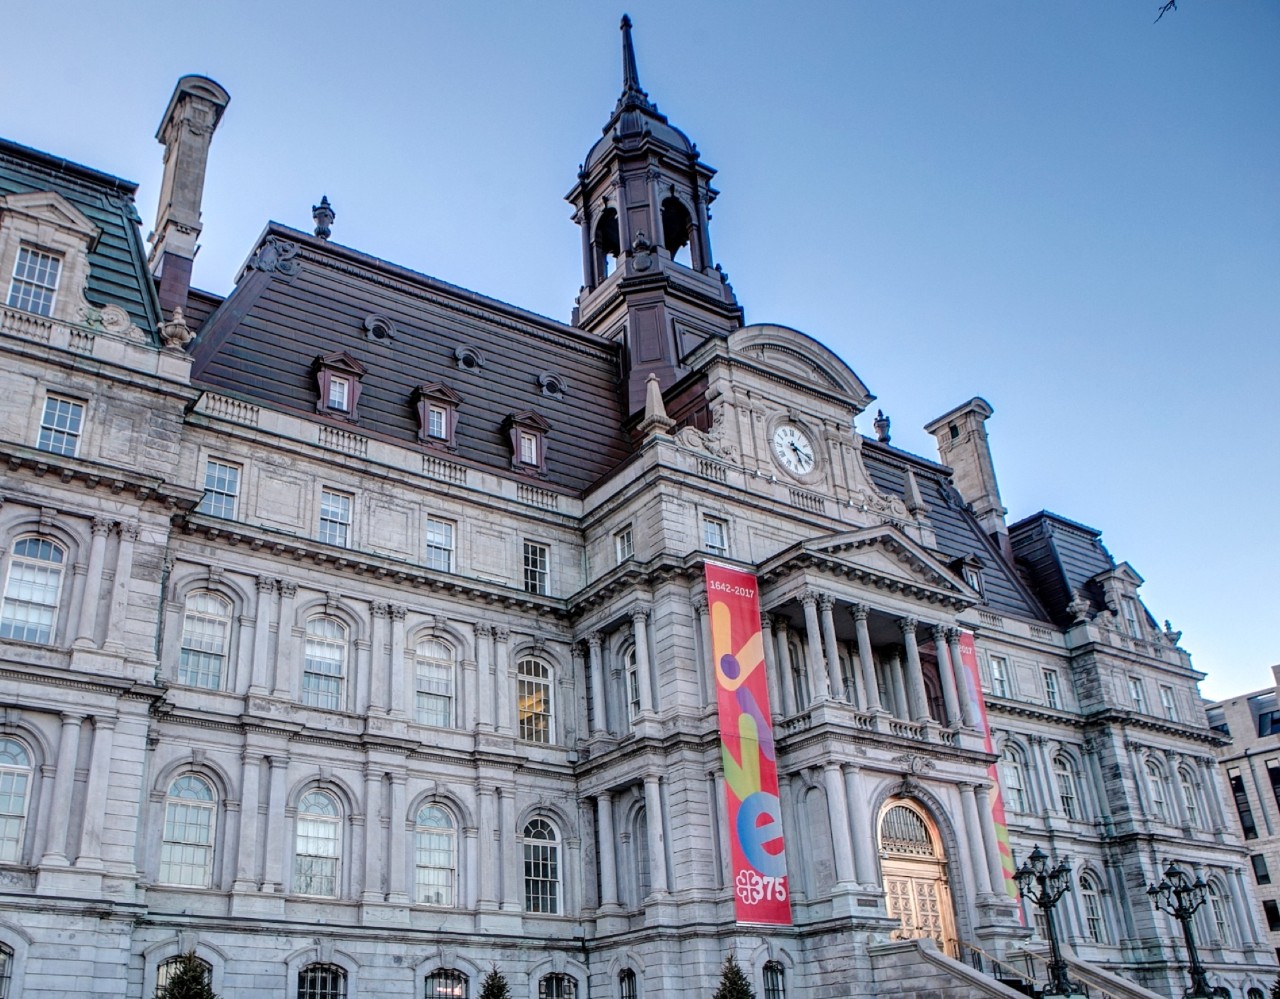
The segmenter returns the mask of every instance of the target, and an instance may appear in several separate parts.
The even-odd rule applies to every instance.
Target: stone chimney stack
[[[954,484],[964,500],[971,505],[979,523],[996,544],[1008,562],[1012,564],[1013,554],[1005,519],[1007,511],[1001,502],[985,425],[993,410],[985,400],[975,397],[926,425],[924,429],[935,437],[941,462],[954,470]]]
[[[186,307],[193,261],[201,228],[201,204],[210,142],[229,99],[228,93],[214,81],[202,76],[190,75],[178,81],[156,135],[157,140],[165,147],[164,172],[149,264],[152,274],[159,280],[159,301],[164,312]]]

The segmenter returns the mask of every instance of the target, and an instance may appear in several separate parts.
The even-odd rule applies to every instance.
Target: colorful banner
[[[977,711],[984,740],[984,747],[987,753],[995,754],[994,745],[988,721],[985,703],[981,690],[979,666],[973,634],[966,631],[960,631],[960,649],[967,689],[960,692],[960,696],[967,697]],[[992,764],[988,771],[993,787],[993,793],[991,797],[992,815],[1008,894],[1017,901],[1019,894],[1014,876],[1015,870],[1000,785],[999,764]]]
[[[737,922],[789,926],[791,918],[776,761],[765,667],[757,582],[755,575],[708,562],[705,566],[722,749],[726,805]]]

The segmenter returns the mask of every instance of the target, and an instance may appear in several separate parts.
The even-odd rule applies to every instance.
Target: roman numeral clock
[[[794,423],[784,422],[775,428],[771,437],[771,451],[776,462],[787,472],[799,479],[809,479],[818,469],[817,449],[814,442],[806,432]]]

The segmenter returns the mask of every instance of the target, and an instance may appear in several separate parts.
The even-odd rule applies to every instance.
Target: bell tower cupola
[[[709,185],[715,171],[701,162],[697,147],[659,111],[639,82],[630,17],[622,17],[622,92],[600,139],[592,146],[566,199],[575,207],[574,219],[581,229],[584,279],[574,312],[575,325],[623,342],[627,408],[632,414],[644,408],[648,375],[654,374],[664,390],[686,373],[681,359],[710,336],[724,336],[742,325],[742,311],[722,270],[714,263],[708,229],[710,205],[718,193]]]

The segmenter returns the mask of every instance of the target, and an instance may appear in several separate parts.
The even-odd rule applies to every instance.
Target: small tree
[[[490,970],[484,978],[479,999],[512,999],[512,994],[507,981],[496,965],[492,965]]]
[[[175,960],[167,982],[157,993],[157,999],[218,999],[210,984],[208,973],[208,965],[192,952],[188,952]]]
[[[719,986],[714,994],[713,999],[756,999],[756,994],[749,980],[734,956],[732,953],[726,957],[723,967]]]
[[[1276,980],[1271,986],[1269,994],[1270,999],[1280,999],[1280,976],[1278,976]]]

